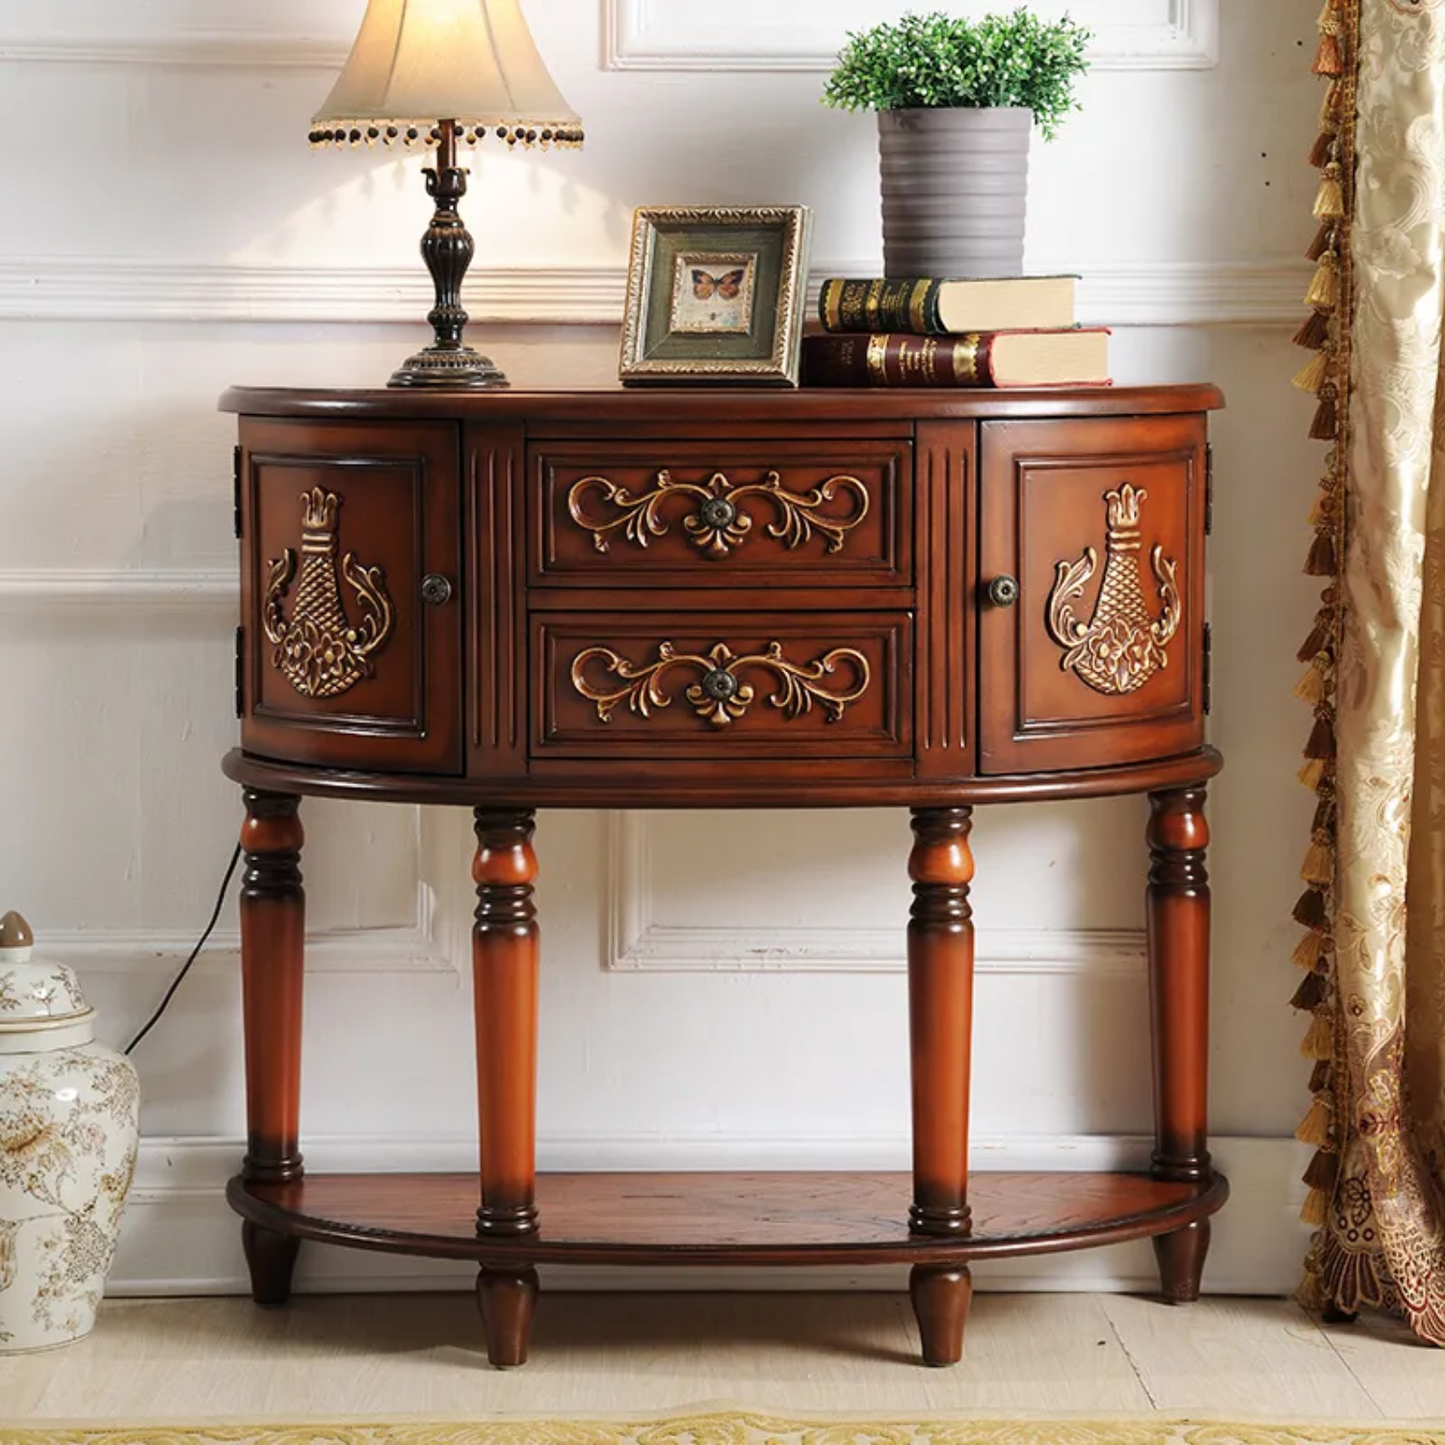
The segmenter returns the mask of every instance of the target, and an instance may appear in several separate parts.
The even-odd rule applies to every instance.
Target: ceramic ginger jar
[[[93,1040],[94,1015],[69,967],[32,959],[30,931],[17,913],[0,918],[0,1354],[43,1349],[77,1340],[92,1330],[117,1241],[123,1207],[133,1175],[139,1139],[139,1089],[135,1070],[127,1059]]]

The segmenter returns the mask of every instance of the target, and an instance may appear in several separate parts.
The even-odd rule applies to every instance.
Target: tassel
[[[1320,394],[1330,373],[1333,362],[1332,349],[1326,344],[1293,379],[1292,384],[1301,391],[1316,395]]]
[[[1340,163],[1332,160],[1327,165],[1318,191],[1314,209],[1315,218],[1322,220],[1341,220],[1346,216]]]
[[[1322,223],[1313,241],[1305,254],[1308,260],[1319,263],[1326,252],[1339,250],[1336,244],[1336,228],[1334,223],[1326,221]]]
[[[1333,760],[1336,756],[1336,748],[1333,717],[1328,709],[1321,709],[1306,745],[1304,756],[1309,759]]]
[[[1331,796],[1322,797],[1317,807],[1313,827],[1313,832],[1324,833],[1332,833],[1336,822],[1336,806],[1335,799]]]
[[[1333,1066],[1331,1060],[1317,1060],[1312,1070],[1309,1088],[1312,1094],[1319,1094],[1327,1092],[1332,1087],[1332,1070]]]
[[[1339,283],[1339,256],[1333,245],[1319,257],[1319,266],[1305,296],[1305,304],[1320,310],[1333,310],[1338,303]]]
[[[1324,1226],[1328,1218],[1327,1197],[1323,1191],[1311,1189],[1307,1193],[1300,1211],[1300,1220],[1313,1228],[1320,1228]]]
[[[1329,844],[1316,841],[1311,844],[1301,869],[1300,875],[1303,881],[1324,888],[1332,885],[1335,877],[1335,861],[1333,849]],[[1299,1007],[1310,1007],[1313,1005],[1295,1005]]]
[[[1334,531],[1335,494],[1328,478],[1322,484],[1308,518],[1308,524],[1317,531]]]
[[[1342,53],[1338,38],[1332,34],[1327,33],[1322,36],[1319,48],[1311,68],[1314,75],[1338,77],[1344,72]]]
[[[1328,936],[1321,932],[1312,930],[1303,935],[1292,956],[1293,963],[1305,970],[1314,971],[1324,958]]]
[[[1328,577],[1333,578],[1337,573],[1334,539],[1330,532],[1319,532],[1316,536],[1311,546],[1304,569],[1306,575]]]
[[[1326,381],[1320,389],[1320,403],[1308,434],[1311,440],[1336,440],[1339,434],[1338,413],[1338,397],[1334,383]]]
[[[1333,640],[1334,614],[1328,610],[1322,610],[1313,629],[1297,653],[1297,660],[1303,663],[1312,662]]]
[[[1331,322],[1328,314],[1314,311],[1291,340],[1294,345],[1311,350],[1322,350],[1331,340]]]
[[[1332,1195],[1338,1177],[1339,1155],[1327,1149],[1320,1149],[1313,1158],[1303,1177],[1303,1181],[1312,1189],[1318,1190],[1328,1196]]]
[[[1327,89],[1321,105],[1320,123],[1322,128],[1336,128],[1339,122],[1343,99],[1343,87],[1340,79],[1333,79]]]
[[[1312,1013],[1325,1001],[1327,994],[1327,983],[1324,977],[1316,971],[1306,975],[1292,998],[1290,1006],[1299,1011]],[[1322,1140],[1304,1142],[1324,1142]]]
[[[1296,1131],[1295,1138],[1301,1142],[1323,1148],[1331,1142],[1331,1112],[1324,1098],[1316,1098]]]
[[[1322,931],[1327,927],[1328,921],[1323,891],[1312,886],[1306,889],[1297,902],[1293,911],[1294,920],[1305,928]]]
[[[1317,791],[1323,781],[1328,770],[1328,764],[1323,760],[1309,760],[1299,771],[1297,775],[1302,785],[1313,791]],[[1305,926],[1313,926],[1306,923]],[[1302,923],[1306,922],[1301,918]]]
[[[1301,1045],[1301,1052],[1304,1057],[1315,1059],[1328,1059],[1333,1057],[1333,1028],[1329,1012],[1321,1009],[1314,1016],[1310,1027]]]
[[[1324,700],[1327,694],[1328,684],[1325,667],[1311,665],[1294,689],[1294,696],[1304,702],[1317,705]],[[1328,654],[1321,653],[1318,657],[1328,659]]]
[[[1321,130],[1310,152],[1308,160],[1309,165],[1316,169],[1325,169],[1336,152],[1337,136],[1333,129]]]

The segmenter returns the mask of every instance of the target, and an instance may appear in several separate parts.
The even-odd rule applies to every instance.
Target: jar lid
[[[54,1021],[76,1019],[87,1016],[92,1012],[73,969],[57,963],[33,959],[33,935],[24,918],[18,912],[11,911],[0,917],[0,1030],[32,1028],[36,1021]]]

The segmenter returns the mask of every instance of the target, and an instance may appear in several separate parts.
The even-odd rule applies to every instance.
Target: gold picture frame
[[[812,218],[805,206],[759,207],[640,207],[634,213],[619,373],[623,384],[734,383],[793,386],[798,384]]]

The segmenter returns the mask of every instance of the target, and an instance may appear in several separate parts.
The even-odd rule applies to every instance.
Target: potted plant
[[[1009,15],[991,15],[976,21],[944,14],[912,15],[849,36],[826,86],[824,102],[843,109],[877,111],[879,125],[885,273],[891,277],[1009,276],[1022,271],[1029,145],[1034,121],[1049,140],[1074,103],[1073,82],[1089,67],[1084,51],[1091,34],[1067,18],[1048,24],[1022,8]]]

